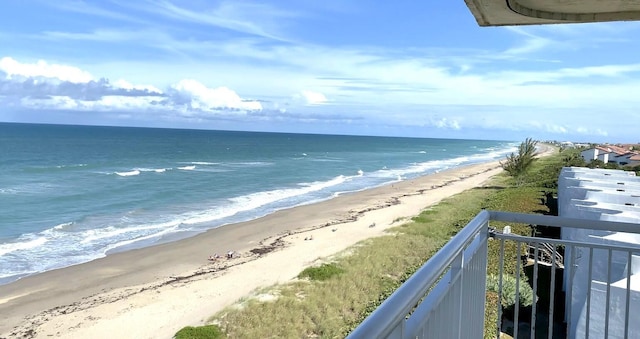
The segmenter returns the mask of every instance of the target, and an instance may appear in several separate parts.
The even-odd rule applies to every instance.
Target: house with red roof
[[[599,146],[582,151],[581,154],[582,158],[588,163],[594,160],[599,160],[605,163],[612,162],[622,166],[627,165],[640,165],[640,152],[630,150],[629,148],[615,145],[597,145]]]

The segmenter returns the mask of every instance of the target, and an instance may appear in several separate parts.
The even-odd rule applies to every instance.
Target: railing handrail
[[[621,241],[615,241],[615,243],[598,243],[581,240],[556,239],[525,236],[514,234],[510,234],[496,233],[494,238],[499,239],[511,240],[526,243],[545,243],[549,244],[570,246],[579,247],[589,247],[597,249],[613,249],[623,251],[636,252],[640,252],[640,245],[630,243],[626,245],[619,244]]]
[[[489,211],[491,221],[498,221],[520,223],[571,228],[575,228],[621,232],[640,234],[640,225],[635,223],[584,219],[573,218],[535,214],[528,214],[508,212],[493,211]]]
[[[640,234],[640,224],[611,221],[592,220],[533,214],[528,214],[482,210],[461,230],[423,265],[403,284],[361,323],[354,331],[349,334],[348,338],[385,338],[393,333],[394,338],[406,335],[404,322],[407,316],[452,264],[478,235],[489,237],[489,221],[497,221],[561,227],[632,233]],[[527,242],[548,243],[556,245],[561,244],[575,246],[584,245],[585,241],[577,241],[564,239],[536,238],[509,234],[495,233],[497,239],[508,239]],[[587,243],[590,247],[609,249],[613,248],[626,250],[630,253],[638,251],[638,247],[633,246]]]
[[[398,321],[404,320],[404,316],[413,308],[453,261],[475,237],[479,233],[485,228],[490,216],[489,212],[483,210],[475,217],[421,267],[373,312],[350,334],[347,338],[373,338],[384,337],[392,331]]]

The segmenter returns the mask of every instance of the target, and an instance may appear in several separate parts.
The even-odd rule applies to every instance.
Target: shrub
[[[574,150],[566,150],[562,152],[562,162],[564,166],[571,167],[586,167],[586,163],[585,161],[580,154],[578,150],[572,149]]]
[[[226,338],[226,337],[217,325],[207,325],[205,326],[193,327],[189,326],[183,328],[175,334],[174,339],[217,339]]]
[[[308,278],[313,281],[323,281],[340,274],[344,272],[344,270],[333,263],[327,263],[329,264],[324,264],[320,266],[314,267],[309,267],[305,269],[299,274],[298,278]]]
[[[500,163],[503,169],[512,177],[519,178],[528,171],[535,160],[535,154],[536,146],[538,142],[528,137],[525,141],[520,144],[517,154],[512,153],[506,157],[505,161]]]
[[[508,275],[503,275],[502,288],[502,301],[501,299],[502,306],[506,308],[515,304],[516,296],[516,281],[515,277]],[[531,306],[533,303],[533,291],[525,279],[521,278],[519,284],[519,301],[521,306]],[[499,289],[499,276],[491,274],[487,278],[487,290],[498,293]]]

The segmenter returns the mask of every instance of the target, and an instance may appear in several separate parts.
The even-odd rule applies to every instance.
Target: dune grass
[[[249,299],[240,307],[230,307],[216,315],[212,319],[229,338],[289,338],[312,337],[333,338],[344,337],[388,296],[477,213],[478,208],[490,190],[476,190],[443,202],[394,230],[389,236],[370,239],[353,249],[351,255],[342,257],[330,264],[325,264],[322,270],[315,268],[303,271],[300,276],[309,276],[308,271],[317,278],[294,282],[281,286],[273,287],[278,289],[278,298],[267,303]],[[327,276],[317,273],[323,271],[335,272],[337,267],[340,273]]]
[[[217,326],[213,325],[205,325],[207,326],[193,327],[189,326],[182,329],[175,334],[175,339],[212,339],[225,338],[225,336],[222,332]]]
[[[343,338],[454,235],[483,208],[487,209],[529,213],[548,213],[548,208],[540,203],[546,192],[554,190],[552,179],[562,162],[561,156],[557,155],[537,161],[523,185],[505,176],[497,176],[486,187],[473,189],[447,199],[423,212],[404,224],[389,231],[389,235],[364,241],[350,250],[351,254],[317,268],[305,270],[300,274],[307,279],[272,287],[277,297],[265,302],[255,298],[248,298],[239,306],[229,307],[210,318],[210,324],[216,324],[223,337],[238,338]],[[485,313],[485,337],[495,336],[495,325],[497,317],[497,294],[487,291],[487,307]],[[490,242],[488,274],[497,274],[499,242]],[[527,225],[511,225],[514,233],[527,234],[531,231]],[[505,274],[515,274],[515,264],[506,259]],[[507,247],[506,256],[516,257],[515,248]],[[503,227],[498,222],[493,227]]]
[[[339,267],[334,263],[326,263],[319,266],[310,267],[306,268],[299,274],[298,278],[302,279],[307,278],[313,281],[322,281],[327,280],[332,277],[340,274],[345,271],[343,268]]]

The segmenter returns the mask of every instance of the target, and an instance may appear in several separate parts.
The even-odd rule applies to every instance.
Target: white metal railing
[[[489,212],[482,211],[412,276],[350,334],[348,338],[406,338],[425,337],[442,338],[446,337],[469,338],[473,337],[473,333],[482,333],[483,329]],[[431,293],[424,295],[431,289]]]
[[[501,331],[506,330],[516,338],[526,337],[569,338],[625,338],[640,337],[640,326],[630,322],[635,314],[640,314],[640,246],[631,244],[627,246],[619,243],[595,243],[521,236],[490,231],[489,222],[493,221],[633,233],[640,233],[640,225],[636,224],[490,211],[481,211],[478,215],[360,324],[347,338],[483,338],[486,291],[488,240],[493,237],[500,242],[499,303],[486,307],[497,307],[499,314],[495,332],[498,339]],[[526,253],[522,249],[533,248],[532,259],[525,262],[518,258],[505,258],[516,261],[516,292],[520,284],[529,283],[520,279],[525,266],[530,270],[534,301],[524,322],[517,307],[513,308],[513,327],[507,330],[502,323],[502,293],[505,243],[515,242],[517,253]],[[561,255],[552,250],[550,262],[540,263],[540,249],[559,248],[565,249],[565,277],[561,292],[556,289],[556,273]],[[558,326],[557,321],[557,296],[565,293],[566,303],[560,303],[565,313],[566,325]],[[550,266],[548,282],[539,278],[540,265]],[[606,253],[604,271],[593,258]],[[548,304],[544,309],[539,308],[539,298],[546,295]],[[516,293],[515,305],[519,304],[520,295]],[[538,289],[539,284],[543,284],[549,288]],[[638,267],[633,267],[634,260],[638,262]],[[520,330],[524,323],[526,330]]]

